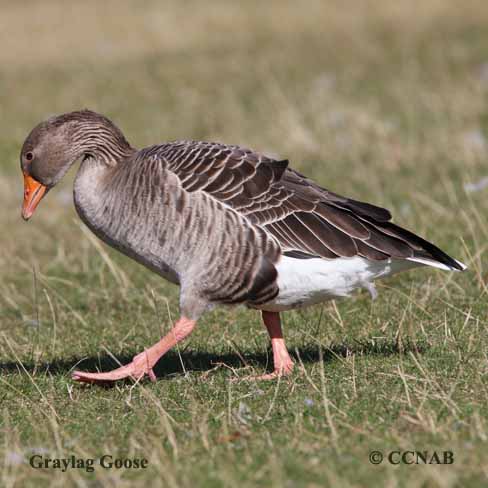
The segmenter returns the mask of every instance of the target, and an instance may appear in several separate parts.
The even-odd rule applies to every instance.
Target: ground
[[[3,2],[0,20],[0,436],[1,486],[148,486],[429,487],[480,486],[488,484],[487,252],[488,178],[488,6],[486,2],[421,0],[412,2],[369,1],[167,2],[60,2]],[[267,334],[256,311],[220,308],[204,317],[189,340],[157,364],[158,383],[121,384],[108,388],[78,386],[70,378],[71,369],[103,370],[125,361],[159,339],[178,315],[178,289],[100,243],[78,220],[72,205],[72,174],[46,197],[29,223],[21,221],[22,181],[17,158],[28,130],[47,116],[86,107],[111,117],[136,147],[182,138],[213,140],[240,144],[290,160],[291,165],[333,191],[389,208],[396,222],[426,237],[470,267],[464,274],[425,269],[409,272],[380,283],[376,302],[367,294],[284,315],[285,335],[298,365],[292,377],[269,383],[232,381],[271,367]],[[147,469],[44,470],[31,468],[27,460],[36,453],[45,457],[98,458],[102,455],[148,459]],[[391,451],[453,452],[453,464],[390,464],[386,458]],[[369,461],[371,451],[381,451],[386,459],[377,466]]]

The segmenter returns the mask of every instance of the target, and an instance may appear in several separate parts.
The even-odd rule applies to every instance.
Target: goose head
[[[34,127],[27,137],[22,147],[20,155],[20,164],[24,180],[24,195],[22,209],[22,216],[25,221],[29,219],[42,199],[62,178],[73,164],[79,159],[96,159],[109,166],[113,166],[122,158],[133,150],[119,129],[108,118],[89,110],[82,110],[52,117]]]

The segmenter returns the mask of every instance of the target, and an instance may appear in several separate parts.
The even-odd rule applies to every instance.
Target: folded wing
[[[153,151],[179,179],[183,188],[189,192],[202,191],[246,217],[254,224],[263,228],[278,240],[285,254],[300,258],[319,257],[330,259],[341,257],[361,256],[373,260],[385,260],[391,258],[419,260],[441,264],[451,269],[463,269],[460,264],[431,243],[392,223],[390,212],[385,209],[338,195],[323,188],[299,173],[289,168],[287,160],[277,160],[238,146],[229,146],[217,143],[182,141],[155,147]]]

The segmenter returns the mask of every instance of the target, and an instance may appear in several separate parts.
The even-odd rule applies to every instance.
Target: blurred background
[[[464,198],[462,185],[477,183],[488,174],[486,151],[488,72],[488,5],[481,1],[455,2],[432,0],[408,2],[373,1],[239,2],[146,1],[64,2],[49,0],[12,2],[0,1],[0,173],[3,222],[25,228],[17,218],[22,188],[17,156],[24,137],[36,123],[48,116],[86,107],[106,115],[122,128],[130,142],[137,147],[174,139],[205,139],[241,144],[284,158],[335,191],[392,207],[398,220],[426,227],[439,218],[459,223],[458,198]],[[44,201],[33,226],[72,212],[67,194],[59,191]],[[457,235],[454,228],[444,236],[444,245]]]
[[[0,140],[2,180],[15,171],[21,142],[33,125],[48,116],[85,107],[104,113],[121,126],[131,143],[139,147],[170,139],[193,138],[238,143],[291,159],[292,164],[337,190],[373,200],[380,204],[400,205],[403,200],[431,207],[447,204],[448,184],[474,181],[488,172],[485,164],[486,96],[488,88],[488,7],[485,2],[453,2],[432,0],[413,2],[367,1],[247,2],[118,2],[34,2],[0,2]],[[417,192],[423,194],[420,200],[411,197]],[[19,178],[11,182],[19,189]]]

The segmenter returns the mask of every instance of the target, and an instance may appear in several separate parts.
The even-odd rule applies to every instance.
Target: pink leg
[[[280,376],[288,375],[293,371],[294,364],[287,350],[283,336],[280,317],[279,313],[275,312],[269,312],[263,311],[262,314],[263,321],[268,331],[271,341],[273,353],[274,369],[272,373],[265,374],[252,378],[259,380],[265,380],[274,379]]]
[[[132,362],[126,365],[109,372],[99,373],[87,373],[79,371],[74,371],[72,377],[74,380],[82,382],[109,382],[130,377],[136,380],[141,379],[146,373],[152,381],[156,381],[156,377],[153,371],[154,366],[162,356],[179,342],[189,335],[197,322],[182,316],[175,324],[171,331],[162,339],[157,343],[148,349],[134,357]]]

